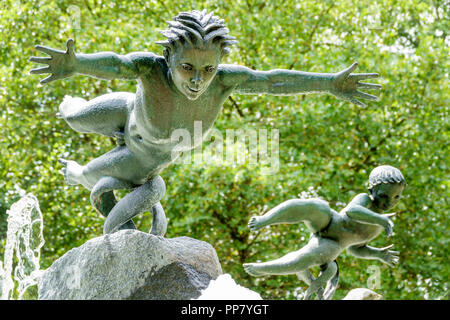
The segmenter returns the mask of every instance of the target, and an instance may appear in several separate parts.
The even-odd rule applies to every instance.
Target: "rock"
[[[155,300],[184,299],[198,298],[202,290],[208,287],[210,281],[217,278],[222,272],[217,254],[212,246],[208,243],[187,237],[183,237],[168,239],[134,230],[122,230],[115,233],[92,239],[81,246],[71,250],[53,263],[51,267],[45,270],[38,283],[39,299],[77,300],[96,299],[151,299]]]
[[[358,288],[350,291],[342,300],[381,300],[382,296],[371,290],[363,288]]]

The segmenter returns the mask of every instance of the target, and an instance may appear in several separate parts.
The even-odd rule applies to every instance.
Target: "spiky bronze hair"
[[[231,51],[229,47],[237,42],[235,37],[228,35],[229,29],[225,27],[224,20],[214,16],[212,12],[208,13],[206,10],[200,11],[194,10],[190,12],[181,12],[175,17],[173,21],[168,21],[169,28],[160,32],[168,39],[166,40],[156,42],[172,52],[177,49],[178,45],[182,47],[187,45],[196,48],[204,49],[208,48],[212,45],[218,45],[223,56]]]
[[[397,183],[406,186],[406,182],[400,170],[394,167],[387,165],[383,165],[377,167],[373,169],[369,176],[369,183],[368,189],[370,190],[376,186],[382,184],[386,184]]]

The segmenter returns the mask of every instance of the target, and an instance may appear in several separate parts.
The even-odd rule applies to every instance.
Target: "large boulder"
[[[180,299],[191,299],[199,297],[203,289],[207,288],[210,281],[217,278],[222,272],[216,252],[212,246],[208,243],[187,237],[182,237],[169,239],[145,233],[135,230],[123,230],[115,233],[92,239],[81,246],[71,250],[53,263],[42,275],[38,283],[39,299],[155,299],[159,300]]]

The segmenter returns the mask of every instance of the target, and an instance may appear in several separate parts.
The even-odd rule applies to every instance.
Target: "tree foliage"
[[[312,188],[337,211],[357,193],[364,192],[369,171],[379,164],[390,164],[401,169],[408,183],[403,199],[396,209],[394,235],[390,240],[383,234],[372,243],[378,247],[393,243],[400,254],[400,264],[392,269],[378,262],[359,260],[344,253],[339,258],[341,279],[335,299],[344,296],[350,288],[367,287],[368,267],[375,265],[381,268],[381,287],[375,290],[387,299],[448,299],[449,261],[448,187],[449,139],[448,113],[449,95],[448,81],[449,65],[449,2],[409,0],[351,1],[269,1],[257,0],[235,1],[173,1],[147,0],[130,2],[113,0],[57,1],[43,0],[19,1],[5,0],[0,5],[0,124],[2,131],[0,138],[0,236],[4,245],[6,211],[19,197],[20,188],[37,195],[44,217],[46,245],[43,249],[41,265],[45,268],[67,251],[102,233],[103,218],[96,215],[89,202],[89,192],[81,187],[67,186],[58,171],[62,166],[56,161],[60,156],[85,163],[111,149],[115,142],[102,136],[76,133],[54,115],[65,94],[89,99],[113,91],[136,91],[134,81],[103,81],[82,76],[76,76],[43,86],[39,85],[39,77],[27,74],[34,65],[27,58],[38,53],[32,48],[37,44],[63,49],[68,38],[75,38],[75,52],[90,53],[108,50],[123,54],[135,51],[151,51],[162,55],[162,49],[153,42],[163,39],[157,31],[166,27],[165,22],[181,11],[207,8],[223,18],[240,43],[223,62],[240,64],[263,70],[280,68],[319,72],[338,72],[357,60],[359,66],[356,72],[378,72],[382,78],[376,82],[383,85],[379,100],[363,108],[340,101],[329,95],[301,95],[288,97],[232,95],[214,127],[225,135],[226,129],[279,129],[279,172],[265,176],[259,166],[247,162],[235,165],[176,164],[162,171],[168,189],[162,203],[169,218],[168,237],[189,236],[210,242],[216,249],[224,271],[231,274],[236,281],[271,299],[294,299],[305,286],[294,276],[249,277],[243,270],[241,263],[273,259],[306,244],[308,235],[303,225],[277,225],[251,235],[247,227],[249,218]],[[148,230],[151,223],[150,213],[135,218],[140,230]]]

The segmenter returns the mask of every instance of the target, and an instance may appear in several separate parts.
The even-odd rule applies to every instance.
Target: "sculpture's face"
[[[382,211],[390,210],[399,202],[401,194],[404,188],[403,184],[381,184],[376,186],[372,189],[371,194],[373,201],[374,206]]]
[[[188,47],[186,47],[169,54],[168,59],[168,64],[170,68],[173,82],[178,90],[190,100],[195,100],[204,93],[212,81],[216,73],[221,57],[220,49],[213,48],[205,49],[207,50]]]

